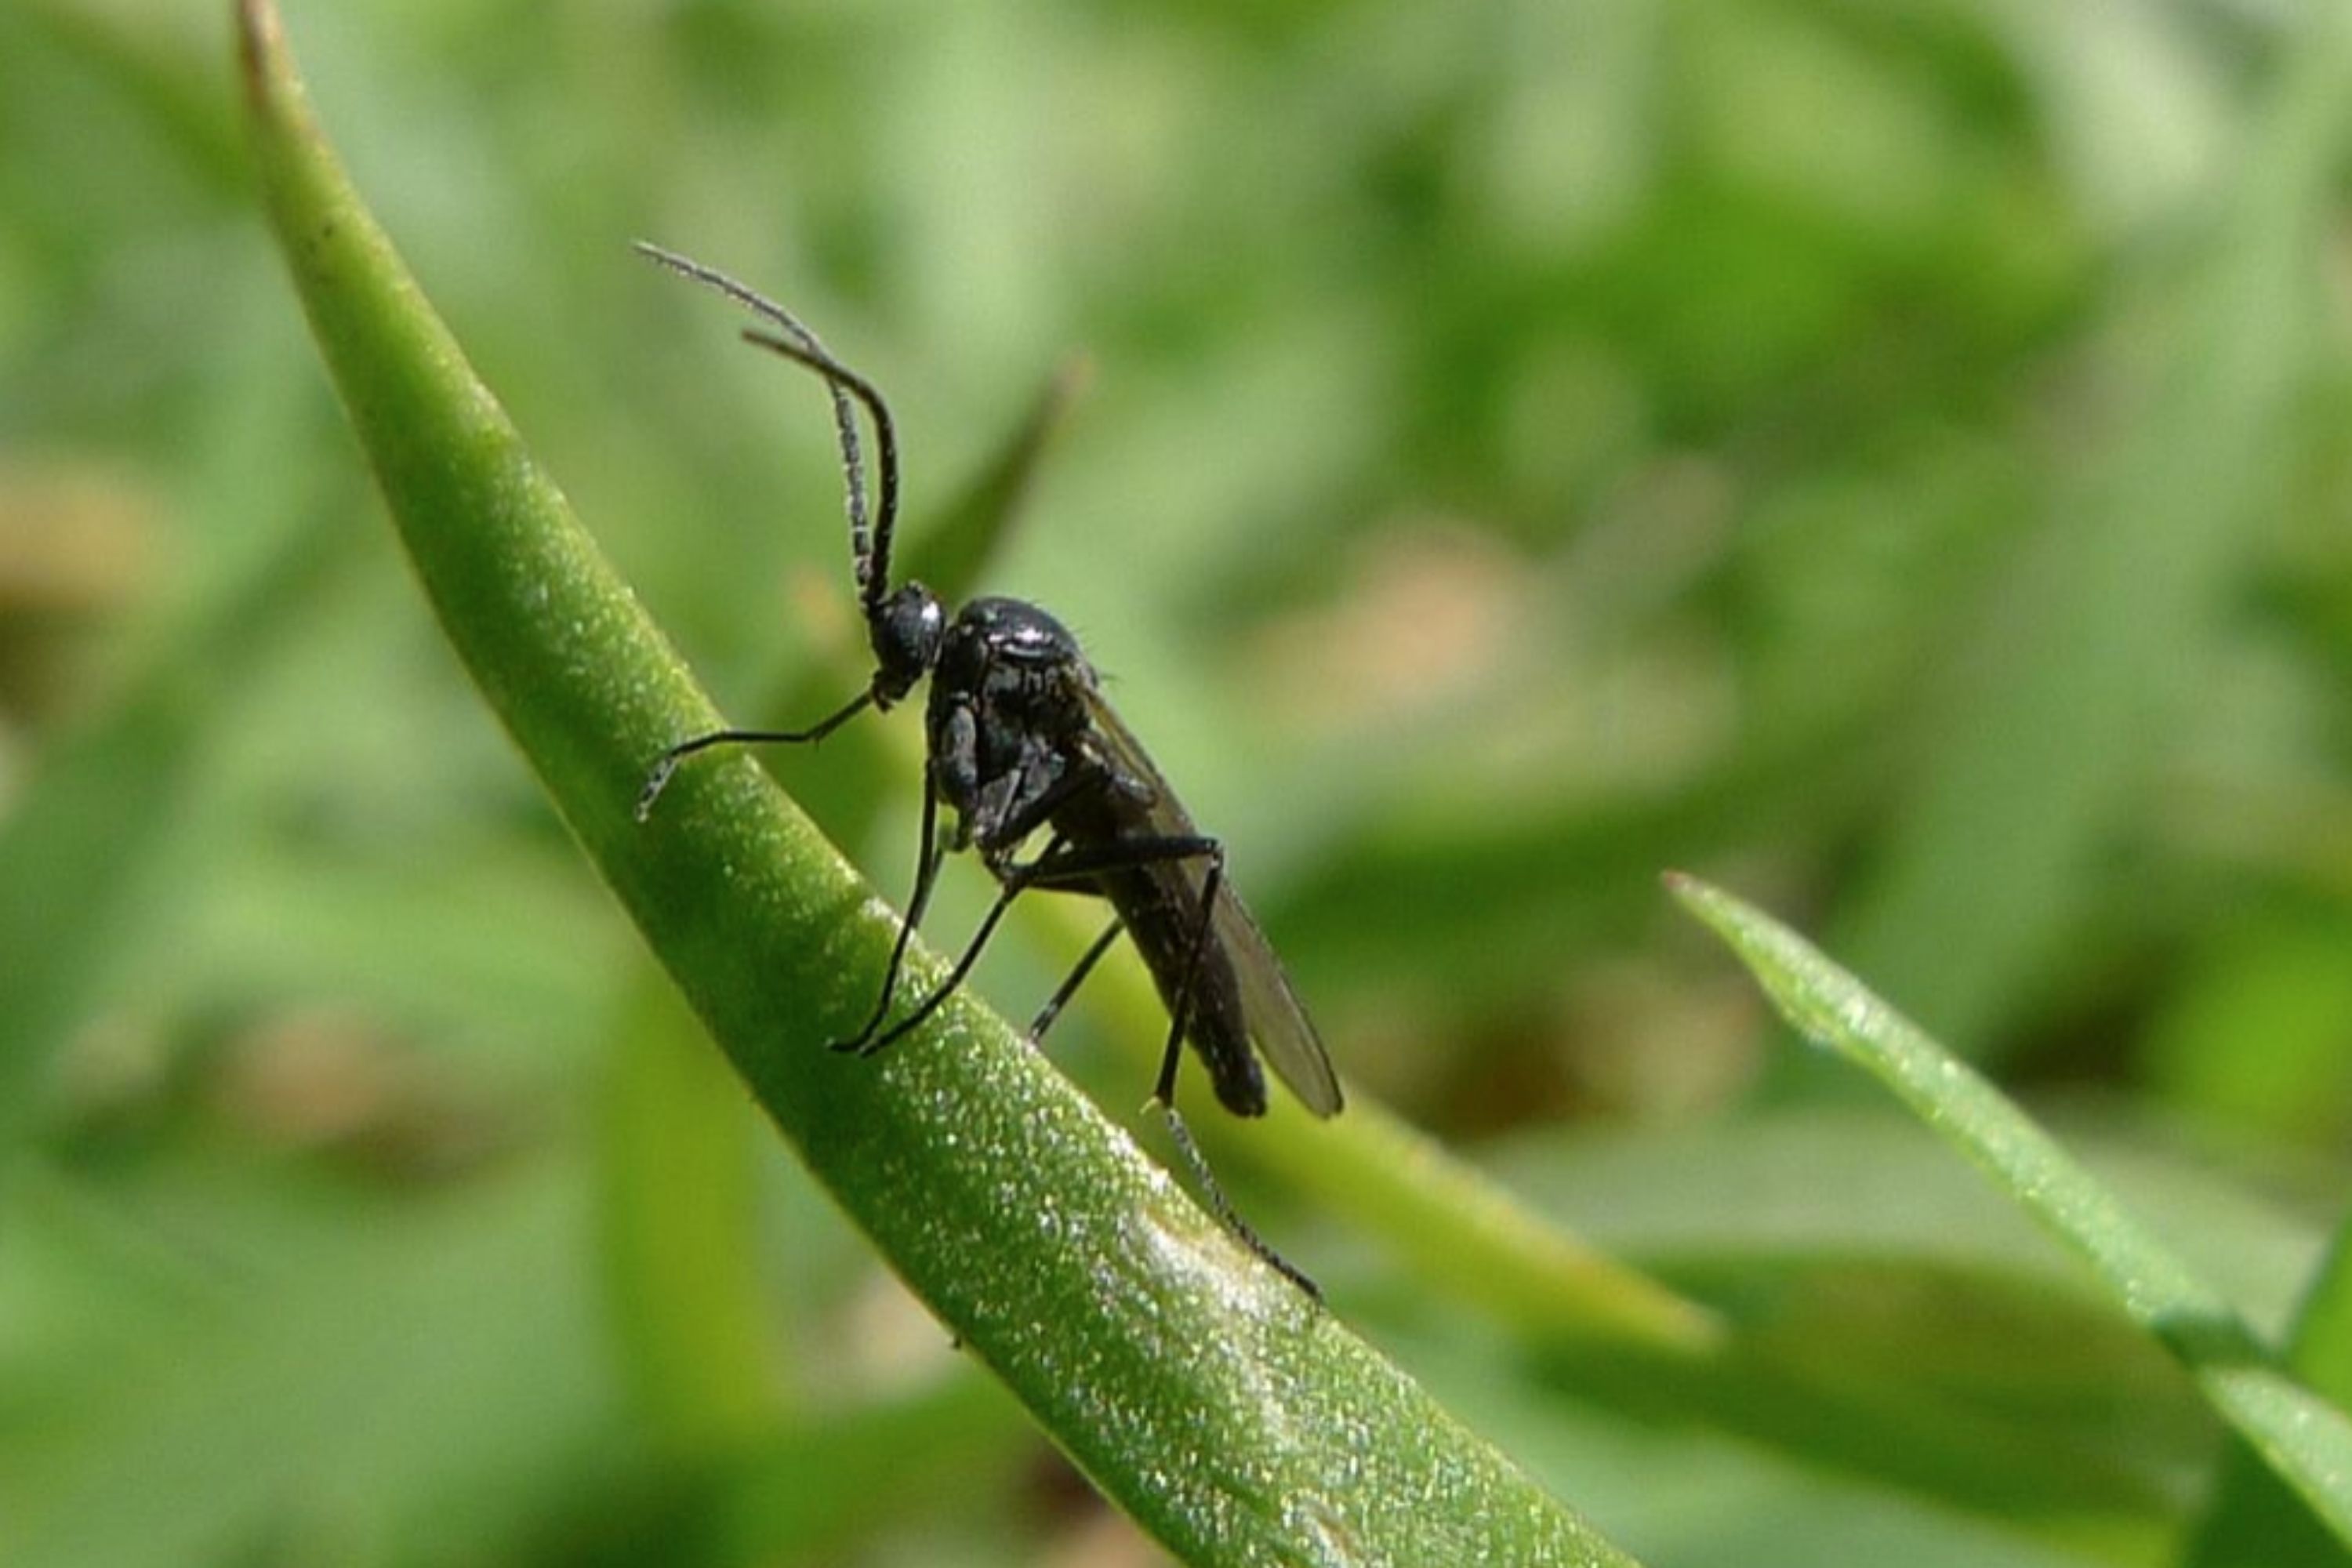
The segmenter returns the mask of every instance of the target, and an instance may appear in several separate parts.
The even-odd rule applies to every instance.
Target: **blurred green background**
[[[1830,1418],[1783,1391],[1651,1383],[1529,1323],[1486,1319],[1220,1143],[1245,1207],[1329,1288],[1336,1308],[1622,1543],[1655,1563],[2160,1563],[2196,1516],[2220,1442],[2185,1382],[1950,1153],[1831,1065],[1790,1048],[1727,959],[1665,906],[1656,872],[1697,869],[1776,909],[2039,1110],[2268,1330],[2279,1327],[2333,1217],[2352,1119],[2352,456],[2341,184],[2352,67],[2280,5],[2005,0],[1343,0],[1262,5],[292,3],[286,18],[330,134],[477,365],[729,713],[805,721],[860,679],[829,423],[813,385],[734,342],[735,315],[629,255],[637,236],[688,251],[786,300],[893,396],[907,445],[910,540],[992,455],[1055,364],[1083,348],[1094,376],[988,585],[1053,606],[1234,862],[1349,1076],[1570,1227],[1708,1301],[1852,1399]],[[9,1563],[1119,1563],[1156,1561],[918,1312],[784,1158],[688,1025],[436,637],[253,211],[224,4],[15,0],[0,10],[0,1531]],[[775,769],[897,900],[910,871],[919,738],[905,714]],[[1155,1052],[1079,1002],[1055,1057],[1130,1121]],[[1008,932],[978,984],[1026,1019],[1071,951],[1053,921]],[[933,918],[950,943],[987,896],[961,866]]]

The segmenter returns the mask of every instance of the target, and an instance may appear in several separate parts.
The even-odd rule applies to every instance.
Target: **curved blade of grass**
[[[1439,1281],[1517,1328],[1549,1340],[1585,1342],[1693,1363],[1713,1363],[1727,1350],[1732,1331],[1716,1313],[1653,1277],[1588,1243],[1377,1103],[1357,1100],[1347,1117],[1317,1121],[1294,1101],[1283,1097],[1269,1111],[1264,1136],[1253,1140],[1253,1154],[1284,1172],[1294,1189],[1311,1194],[1389,1242],[1420,1276]]]
[[[1002,550],[1024,511],[1045,461],[1092,377],[1091,361],[1075,353],[1059,363],[1036,392],[1022,416],[980,470],[972,474],[930,521],[915,532],[906,551],[906,577],[929,584],[946,604],[958,604],[975,591],[988,565]]]
[[[1968,661],[1976,674],[1949,707],[1925,783],[1899,818],[1878,876],[1843,921],[1838,950],[1911,999],[1914,1009],[1969,1054],[2000,1035],[2000,1011],[2075,923],[2084,876],[2124,803],[2143,783],[2199,661],[2184,652],[2208,646],[2230,600],[2260,568],[2262,505],[2284,463],[2298,403],[2323,363],[2309,323],[2325,308],[2347,123],[2352,123],[2352,19],[2339,5],[2297,8],[2269,57],[2278,65],[2239,163],[2215,184],[2229,194],[2177,284],[2180,301],[2150,384],[2134,397],[2128,435],[2090,474],[2083,493],[2063,500],[2014,563],[1999,613]],[[2133,354],[2143,353],[2147,301],[2131,294]],[[2169,246],[2140,247],[2141,268],[2178,266]]]
[[[2281,1370],[2232,1306],[2125,1210],[2110,1193],[2000,1091],[1792,931],[1739,900],[1693,878],[1669,878],[1673,894],[1732,947],[1789,1023],[1804,1037],[1865,1068],[1986,1173],[2043,1226],[2084,1257],[2126,1311],[2183,1363],[2209,1400],[2339,1540],[2352,1544],[2352,1420]]]
[[[102,715],[55,752],[0,822],[0,1153],[11,1151],[36,1129],[42,1091],[57,1056],[102,985],[110,957],[142,923],[173,838],[184,830],[187,797],[198,785],[208,733],[251,669],[281,645],[278,634],[342,552],[302,548],[302,514],[282,490],[247,500],[276,514],[262,521],[245,558],[232,563],[141,674]]]
[[[2330,1538],[2272,1469],[2242,1441],[2233,1444],[2224,1464],[2221,1481],[2182,1559],[2183,1568],[2339,1568],[2347,1559],[2341,1542]],[[2287,1356],[2289,1367],[2315,1390],[2342,1403],[2352,1399],[2352,1220],[2340,1226],[2301,1304]]]
[[[633,822],[631,805],[647,757],[715,717],[581,530],[374,226],[315,126],[268,0],[244,0],[239,15],[262,189],[312,327],[444,629],[572,830],[779,1129],[959,1341],[994,1370],[1094,1482],[1189,1563],[1621,1563],[1628,1561],[1208,1218],[1007,1027],[961,997],[923,1032],[871,1063],[832,1055],[822,1042],[856,1022],[894,929],[886,910],[747,760],[719,761],[684,773],[650,826]]]
[[[655,1436],[677,1451],[698,1454],[766,1435],[793,1414],[796,1394],[780,1366],[762,1259],[744,1243],[758,1206],[756,1174],[740,1089],[724,1065],[712,1058],[694,1020],[649,965],[640,965],[615,1016],[596,1102],[599,1246],[607,1310],[623,1368],[639,1415]]]
[[[1202,1134],[1219,1147],[1283,1173],[1289,1189],[1307,1194],[1388,1242],[1432,1287],[1456,1294],[1530,1335],[1692,1363],[1713,1363],[1729,1349],[1731,1330],[1713,1310],[1587,1242],[1528,1205],[1498,1182],[1365,1097],[1354,1097],[1346,1114],[1328,1120],[1312,1116],[1286,1091],[1273,1094],[1265,1118],[1234,1137],[1212,1124]],[[1088,1006],[1110,1010],[1139,1033],[1165,1016],[1149,972],[1130,953],[1103,964],[1089,982]],[[1055,923],[1065,948],[1075,955],[1099,930],[1097,914],[1066,900],[1045,907],[1034,918]]]
[[[741,1241],[752,1227],[755,1191],[744,1140],[752,1133],[731,1074],[709,1058],[700,1027],[677,1003],[675,990],[648,965],[633,983],[605,1056],[609,1079],[599,1101],[602,1234],[617,1330],[640,1407],[656,1431],[689,1454],[765,1434],[790,1413],[756,1260]],[[1005,540],[1086,380],[1086,362],[1074,356],[1056,368],[983,465],[944,505],[944,521],[924,528],[905,554],[909,577],[929,584],[950,604],[969,596],[987,562]],[[761,723],[779,730],[801,722],[796,715],[834,708],[866,672],[829,658],[789,687]],[[841,805],[861,822],[889,798],[857,769],[841,769]],[[824,818],[844,834],[843,812]]]

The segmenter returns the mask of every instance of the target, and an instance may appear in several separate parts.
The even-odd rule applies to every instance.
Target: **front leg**
[[[881,1017],[880,1012],[859,1038],[835,1047],[865,1057],[875,1055],[928,1020],[969,975],[990,938],[1016,897],[1029,885],[1023,878],[1031,867],[991,862],[990,867],[1003,884],[1000,893],[947,977],[905,1017],[879,1035],[873,1033]],[[1053,855],[1062,842],[1057,836],[1037,859],[1042,862]],[[906,931],[911,931],[912,921],[903,930],[898,952],[903,952]],[[898,953],[894,952],[892,977],[895,982]],[[889,992],[886,989],[881,1008],[887,1010]]]
[[[829,1049],[869,1056],[900,1031],[877,1041],[876,1037],[895,992],[910,941],[926,913],[947,850],[937,840],[938,792],[926,782],[920,824],[918,874],[906,915],[895,940],[874,1010],[863,1028],[848,1039],[831,1042]]]
[[[998,896],[946,979],[901,1020],[877,1036],[873,1031],[880,1014],[861,1036],[834,1047],[864,1056],[875,1055],[928,1020],[966,978],[1014,900],[1029,889],[1087,890],[1098,874],[1204,852],[1223,854],[1216,840],[1199,837],[1116,841],[1108,845],[1073,846],[1057,834],[1033,860],[1019,863],[1006,855],[985,857],[990,869],[1002,884]],[[898,952],[902,954],[910,921],[894,957],[891,981],[895,982]],[[1162,1071],[1172,1091],[1173,1072]],[[889,991],[886,988],[882,1007],[887,1010]]]

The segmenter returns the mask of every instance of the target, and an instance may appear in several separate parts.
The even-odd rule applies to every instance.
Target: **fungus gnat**
[[[831,394],[845,472],[855,581],[877,667],[864,692],[807,730],[786,731],[728,729],[693,737],[665,751],[652,766],[635,805],[641,822],[684,759],[717,745],[812,743],[868,708],[887,711],[929,676],[926,773],[915,886],[872,1013],[862,1030],[832,1048],[865,1057],[881,1051],[929,1018],[963,981],[1013,900],[1031,889],[1086,894],[1108,900],[1116,914],[1032,1024],[1033,1037],[1042,1035],[1122,931],[1146,962],[1171,1018],[1153,1099],[1213,1208],[1239,1238],[1312,1294],[1315,1285],[1267,1247],[1231,1208],[1174,1107],[1183,1042],[1196,1050],[1217,1099],[1236,1116],[1257,1117],[1267,1106],[1262,1056],[1310,1112],[1327,1118],[1341,1110],[1342,1095],[1323,1046],[1266,939],[1231,886],[1222,841],[1200,831],[1131,731],[1110,706],[1072,633],[1038,605],[1009,597],[975,598],[952,616],[921,583],[889,584],[898,480],[895,425],[880,391],[841,363],[792,313],[729,277],[677,254],[640,243],[650,259],[731,298],[775,329],[745,328],[744,338],[817,374]],[[946,981],[886,1028],[911,934],[922,920],[947,853],[974,850],[1001,889]],[[870,520],[856,405],[862,405],[874,426],[877,489]],[[1045,847],[1024,860],[1018,851],[1041,834]]]

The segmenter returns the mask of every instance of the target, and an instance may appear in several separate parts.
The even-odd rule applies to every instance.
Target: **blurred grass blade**
[[[1084,354],[1072,354],[1059,363],[1039,390],[1022,418],[991,458],[911,540],[905,552],[906,576],[930,585],[945,603],[954,605],[971,595],[1021,516],[1043,464],[1091,378],[1091,363]]]
[[[1453,1293],[1537,1339],[1643,1353],[1679,1363],[1715,1364],[1730,1347],[1730,1330],[1714,1311],[1648,1274],[1585,1243],[1482,1171],[1360,1094],[1339,1117],[1318,1120],[1284,1091],[1273,1096],[1264,1120],[1242,1129],[1210,1123],[1202,1132],[1218,1150],[1282,1173],[1287,1189],[1307,1194],[1388,1243],[1430,1287]],[[1124,952],[1104,963],[1088,982],[1087,1006],[1116,1016],[1123,1028],[1148,1035],[1164,1016],[1158,992],[1142,963]],[[1097,914],[1071,900],[1040,907],[1033,918],[1055,928],[1057,960],[1068,963],[1100,930]]]
[[[1628,1561],[1316,1305],[1238,1246],[1008,1027],[961,996],[924,1031],[872,1063],[822,1049],[862,1012],[895,927],[851,871],[747,760],[719,762],[683,773],[651,826],[635,825],[630,809],[647,757],[714,717],[425,303],[313,124],[275,15],[265,0],[245,0],[240,18],[262,190],[312,328],[444,630],[581,843],[784,1136],[957,1339],[995,1372],[1095,1483],[1188,1563],[1616,1563]]]
[[[1590,1246],[1522,1201],[1500,1183],[1454,1155],[1375,1102],[1358,1098],[1341,1119],[1318,1121],[1286,1095],[1269,1111],[1262,1135],[1251,1139],[1254,1156],[1285,1172],[1291,1185],[1318,1197],[1385,1239],[1413,1265],[1411,1272],[1461,1294],[1514,1327],[1549,1341],[1574,1341],[1643,1351],[1654,1356],[1699,1363],[1719,1358],[1727,1348],[1730,1331],[1716,1313],[1642,1271]]]
[[[1669,884],[1675,896],[1732,946],[1785,1018],[1803,1036],[1870,1071],[1931,1127],[1979,1165],[2035,1218],[2085,1258],[2127,1313],[2180,1360],[2210,1401],[2342,1542],[2352,1544],[2352,1421],[2280,1369],[2231,1306],[2124,1210],[2109,1192],[1997,1089],[1794,933],[1748,905],[1695,879],[1674,877]]]
[[[104,719],[54,754],[0,828],[0,1152],[12,1151],[35,1128],[39,1097],[58,1052],[89,999],[161,860],[161,845],[175,822],[174,808],[189,786],[203,733],[204,680],[179,668],[158,670],[146,687],[115,704]]]
[[[640,964],[614,1016],[614,1035],[604,1051],[597,1115],[599,1256],[623,1376],[652,1436],[676,1452],[698,1456],[772,1433],[793,1413],[793,1393],[782,1367],[762,1257],[745,1240],[758,1230],[759,1190],[740,1084],[716,1057],[674,990],[650,965]]]
[[[129,930],[140,927],[154,879],[169,862],[168,844],[185,830],[188,796],[194,792],[212,724],[255,665],[278,646],[278,633],[344,552],[310,548],[300,511],[289,508],[282,520],[267,522],[253,559],[237,564],[157,649],[154,660],[105,713],[50,755],[0,826],[0,1152],[12,1149],[32,1131],[51,1063],[100,987]]]
[[[2222,1471],[2222,1480],[2182,1560],[2183,1568],[2339,1568],[2347,1559],[2342,1543],[2329,1536],[2273,1470],[2242,1439],[2232,1444]],[[2315,1391],[2343,1406],[2352,1404],[2352,1216],[2339,1229],[2302,1303],[2287,1359],[2290,1368]]]
[[[2194,670],[2270,537],[2252,510],[2276,489],[2280,438],[2317,366],[2331,251],[2347,117],[2352,117],[2352,12],[2311,6],[2280,41],[2277,87],[2218,190],[2228,198],[2206,246],[2160,288],[2179,297],[2171,331],[2125,437],[2072,497],[2060,499],[2015,561],[1945,722],[1939,751],[1882,858],[1882,874],[1841,917],[1835,948],[1898,993],[1948,1042],[1975,1058],[2000,1024],[2005,1007],[2073,927],[2086,862],[2104,850],[2124,798],[2139,786]],[[2110,351],[2126,376],[2143,353],[2147,298],[2126,290],[2129,311],[2110,332]],[[2149,248],[2165,268],[2178,265],[2171,250]]]

